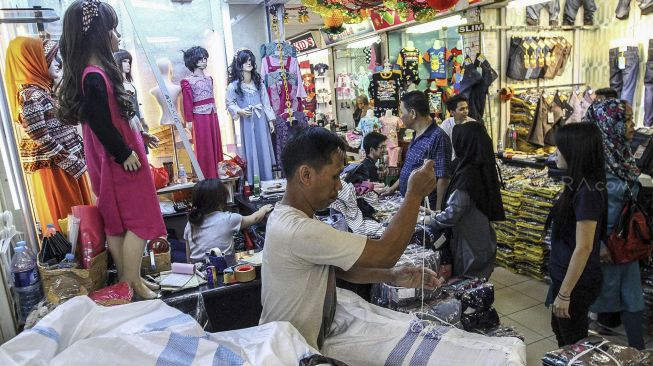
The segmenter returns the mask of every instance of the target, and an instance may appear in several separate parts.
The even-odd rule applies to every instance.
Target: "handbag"
[[[104,230],[104,222],[99,210],[96,206],[86,205],[72,206],[72,214],[80,220],[80,225],[78,238],[80,251],[84,257],[93,258],[105,250],[105,244],[106,236]],[[90,261],[83,261],[83,268],[88,269],[90,266]]]
[[[159,189],[163,188],[167,186],[169,182],[169,175],[168,170],[164,167],[158,168],[150,164],[150,169],[154,180],[155,188]]]
[[[607,246],[615,264],[622,264],[646,259],[650,256],[653,249],[651,224],[649,216],[633,196],[629,189],[625,194],[625,203],[617,223],[610,234],[607,241]]]

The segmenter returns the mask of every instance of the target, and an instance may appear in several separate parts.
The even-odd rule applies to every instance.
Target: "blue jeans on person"
[[[614,48],[609,50],[610,74],[610,87],[616,90],[622,100],[627,100],[632,106],[638,80],[639,70],[639,51],[637,47],[632,47],[628,46],[622,52],[622,48]],[[625,57],[625,69],[619,69],[619,61],[620,57]]]
[[[644,107],[645,111],[644,118],[644,125],[649,127],[653,125],[653,38],[649,42],[648,55],[648,59],[646,64],[644,82],[645,103]]]

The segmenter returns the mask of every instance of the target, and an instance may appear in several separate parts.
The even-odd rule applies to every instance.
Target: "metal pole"
[[[145,56],[156,79],[161,92],[166,101],[165,106],[171,115],[178,132],[182,140],[183,145],[187,152],[194,170],[199,180],[203,180],[204,176],[196,157],[189,142],[188,137],[175,107],[175,104],[171,97],[161,74],[156,64],[156,61],[152,55],[149,44],[146,39],[142,34],[139,23],[135,21],[135,12],[130,0],[123,1],[131,22],[133,26],[136,37],[143,48]],[[176,149],[174,138],[173,133],[173,148]]]

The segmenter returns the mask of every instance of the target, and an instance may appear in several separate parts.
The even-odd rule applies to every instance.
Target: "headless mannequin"
[[[438,49],[439,49],[443,47],[442,43],[443,42],[438,39],[436,39],[433,44],[433,48],[437,50]]]
[[[415,49],[414,42],[412,41],[407,41],[407,44],[406,49],[409,50],[413,50]]]
[[[171,80],[171,64],[169,59],[165,58],[157,59],[157,65],[161,73],[164,78],[164,82],[172,100],[178,105],[181,91],[181,86],[174,84]],[[165,99],[159,87],[158,86],[151,89],[150,93],[156,100],[160,107],[161,114],[160,121],[160,125],[172,125],[174,124],[172,116],[165,105],[166,105]]]
[[[391,71],[392,70],[392,66],[387,58],[384,63],[384,71],[387,72]]]
[[[432,91],[436,91],[437,89],[437,85],[435,81],[432,81],[430,84],[429,89]]]
[[[461,50],[463,50],[463,42],[462,40],[458,40],[456,44],[456,49]]]
[[[406,90],[408,92],[412,91],[417,90],[417,85],[414,83],[409,83]]]
[[[385,117],[388,118],[392,117],[393,115],[391,110],[386,110],[385,113]]]
[[[372,109],[368,109],[366,115],[367,118],[372,118],[376,117],[374,115],[374,111]],[[391,114],[391,111],[386,111],[386,113],[390,112]]]
[[[146,244],[146,240],[142,239],[128,229],[123,235],[117,236],[111,236],[107,235],[107,240],[108,248],[115,263],[119,278],[119,282],[127,282],[138,296],[144,299],[154,299],[158,295],[151,289],[157,289],[159,286],[146,281],[140,276],[142,255]],[[93,53],[87,62],[88,66],[100,65],[102,64],[98,57]],[[147,169],[142,166],[138,169]]]

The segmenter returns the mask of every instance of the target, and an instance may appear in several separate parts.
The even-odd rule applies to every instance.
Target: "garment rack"
[[[587,86],[587,84],[585,83],[572,83],[570,84],[563,84],[546,86],[518,87],[512,88],[513,91],[517,91],[538,90],[562,88],[581,86]],[[497,94],[501,92],[501,90],[497,90]]]

